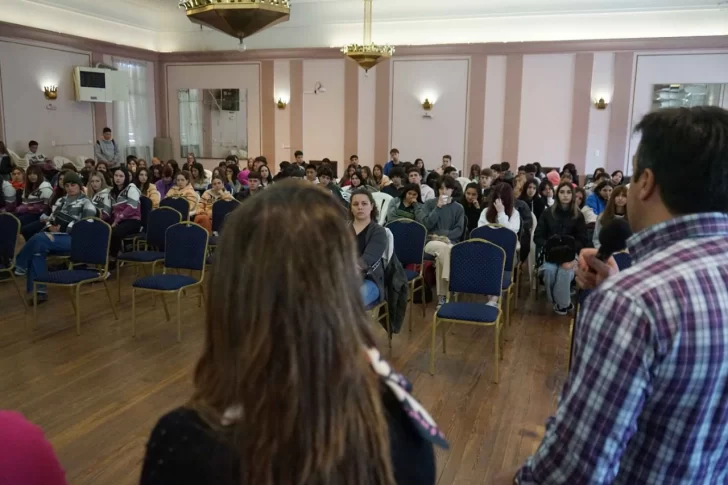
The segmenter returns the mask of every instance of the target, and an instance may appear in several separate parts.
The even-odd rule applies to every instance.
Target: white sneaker
[[[438,309],[443,306],[446,302],[446,297],[444,296],[439,296],[437,308]]]
[[[16,265],[14,272],[15,275],[18,276],[22,276],[26,275],[27,271],[27,270],[21,268],[17,266]]]

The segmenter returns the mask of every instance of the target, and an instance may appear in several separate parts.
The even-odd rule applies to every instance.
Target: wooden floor
[[[125,485],[137,483],[147,438],[159,415],[185,402],[191,392],[191,372],[200,351],[203,337],[203,314],[192,298],[183,312],[182,344],[176,341],[175,307],[170,300],[171,323],[165,321],[162,306],[152,307],[151,297],[142,297],[137,303],[137,339],[131,337],[131,305],[128,284],[124,285],[119,321],[114,320],[102,287],[82,305],[82,336],[76,336],[73,310],[67,292],[51,288],[50,301],[39,308],[39,323],[35,330],[30,330],[30,311],[26,314],[10,282],[0,282],[0,408],[19,411],[44,429],[65,468],[70,485],[105,484]],[[509,484],[520,463],[536,449],[544,430],[544,421],[554,410],[566,374],[568,329],[568,317],[555,317],[545,305],[543,296],[537,303],[525,290],[507,335],[499,385],[492,382],[493,329],[454,325],[448,333],[448,354],[442,355],[439,330],[435,378],[428,373],[432,303],[424,320],[418,306],[412,334],[405,330],[395,337],[389,361],[414,383],[414,394],[432,414],[451,443],[450,451],[437,450],[438,484],[443,485]],[[380,349],[386,349],[386,334],[380,331]]]

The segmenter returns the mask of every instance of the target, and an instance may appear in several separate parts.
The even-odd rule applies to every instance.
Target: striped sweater
[[[107,186],[98,192],[91,196],[91,200],[98,212],[98,216],[103,220],[108,222],[110,220],[112,211],[110,194],[110,190]]]

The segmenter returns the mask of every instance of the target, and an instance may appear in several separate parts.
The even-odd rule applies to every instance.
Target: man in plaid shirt
[[[575,327],[573,367],[563,390],[556,416],[549,420],[542,444],[516,475],[516,484],[596,484],[703,485],[728,483],[728,214],[728,111],[713,107],[663,109],[647,115],[635,129],[643,136],[632,166],[634,174],[628,196],[628,219],[636,234],[627,242],[634,266],[618,274],[613,259],[606,264],[595,259],[595,250],[581,251],[577,281],[584,288],[596,288],[582,307]]]

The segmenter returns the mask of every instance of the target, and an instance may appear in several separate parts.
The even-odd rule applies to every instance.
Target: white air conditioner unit
[[[129,97],[129,88],[127,76],[123,73],[107,69],[78,66],[74,68],[74,82],[76,97],[76,101],[97,102],[110,103],[114,101],[128,101]]]

